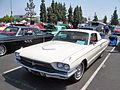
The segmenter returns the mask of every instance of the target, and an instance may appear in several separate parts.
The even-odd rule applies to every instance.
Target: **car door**
[[[52,34],[48,34],[43,32],[40,30],[36,28],[34,28],[34,31],[33,29],[35,36],[33,40],[34,44],[41,43],[51,40],[53,37],[53,35]]]
[[[22,46],[24,47],[34,44],[33,40],[35,37],[34,33],[31,28],[21,28],[21,30],[18,35],[19,35],[19,37],[22,41]]]
[[[90,37],[89,45],[90,49],[89,47],[89,54],[88,52],[89,56],[88,54],[89,58],[88,56],[89,63],[90,62],[96,59],[98,55],[98,54],[100,51],[101,46],[101,42],[99,42],[97,37],[97,33],[92,33]]]
[[[8,27],[4,30],[4,34],[5,33],[9,36],[5,38],[4,39],[4,43],[6,46],[6,48],[7,46],[9,50],[15,50],[21,48],[21,47],[23,44],[23,39],[20,38],[22,37],[17,36],[17,34],[20,30],[20,28],[18,27],[10,26],[12,27]]]

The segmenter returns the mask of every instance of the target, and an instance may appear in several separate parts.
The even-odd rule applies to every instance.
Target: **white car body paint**
[[[56,76],[58,78],[59,76],[59,78],[63,77],[68,78],[73,75],[76,71],[76,67],[85,59],[87,60],[87,64],[89,65],[104,51],[108,45],[108,40],[104,39],[101,39],[100,34],[98,32],[94,31],[86,30],[73,29],[69,29],[66,31],[81,32],[87,33],[89,34],[88,43],[90,43],[90,36],[92,33],[96,33],[97,35],[97,39],[98,41],[94,44],[82,45],[75,43],[68,42],[64,41],[59,41],[55,40],[46,42],[39,44],[38,44],[24,48],[18,50],[15,52],[19,53],[20,56],[23,57],[30,59],[34,61],[42,62],[51,64],[54,69],[59,71],[63,71],[57,68],[56,62],[59,62],[67,64],[70,66],[70,70],[68,71],[66,75],[63,75],[59,73],[52,73],[44,71],[39,70],[34,68],[32,68],[21,63],[20,64],[24,67],[30,69],[34,71],[42,72],[48,75],[52,75],[50,76],[52,77]]]

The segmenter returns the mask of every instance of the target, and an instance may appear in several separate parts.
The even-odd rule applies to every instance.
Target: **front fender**
[[[88,60],[84,57],[80,57],[75,60],[71,60],[74,61],[69,64],[70,66],[70,70],[75,70],[81,63],[82,62],[85,60]]]

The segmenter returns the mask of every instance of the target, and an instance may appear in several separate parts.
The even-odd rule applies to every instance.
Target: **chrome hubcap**
[[[0,55],[4,55],[6,52],[5,47],[2,45],[0,45]]]
[[[80,64],[77,68],[76,76],[75,74],[76,79],[80,79],[82,76],[84,72],[84,64],[82,62],[81,65]]]

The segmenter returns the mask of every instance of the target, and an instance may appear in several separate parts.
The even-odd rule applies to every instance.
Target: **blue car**
[[[109,38],[109,45],[112,46],[116,46],[118,42],[118,38],[117,35],[110,35]]]

